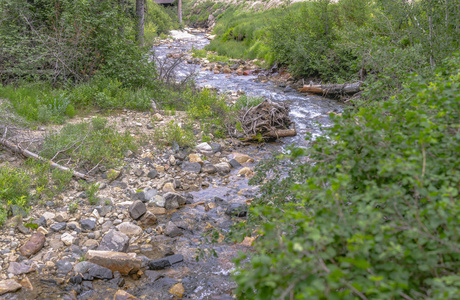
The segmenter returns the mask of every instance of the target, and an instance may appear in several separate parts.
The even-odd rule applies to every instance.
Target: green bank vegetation
[[[291,148],[290,152],[260,165],[251,183],[261,184],[261,195],[251,203],[248,219],[234,227],[231,235],[238,243],[246,236],[255,237],[253,253],[243,254],[236,260],[238,267],[233,276],[238,284],[237,292],[239,299],[455,299],[460,294],[458,273],[460,260],[459,252],[460,126],[460,56],[458,44],[460,12],[458,5],[450,1],[426,1],[318,1],[302,5],[300,10],[284,9],[276,10],[281,16],[267,26],[263,40],[278,60],[298,76],[313,76],[337,82],[359,79],[359,70],[366,71],[364,93],[341,115],[330,114],[334,124],[322,137],[306,137],[311,142],[308,149]]]

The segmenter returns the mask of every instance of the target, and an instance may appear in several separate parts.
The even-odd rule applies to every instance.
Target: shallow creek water
[[[203,246],[201,235],[207,227],[216,227],[226,232],[235,220],[225,214],[226,207],[232,204],[243,204],[257,194],[257,187],[249,186],[246,178],[237,176],[235,168],[226,178],[214,176],[209,187],[192,193],[194,197],[193,202],[214,202],[217,206],[207,211],[203,205],[187,206],[171,214],[159,217],[159,224],[172,221],[183,230],[184,235],[176,238],[167,238],[162,235],[151,236],[153,248],[150,252],[134,251],[151,259],[161,258],[161,253],[158,249],[168,247],[176,253],[184,255],[184,261],[166,270],[160,271],[156,279],[143,276],[138,280],[126,276],[124,290],[142,299],[171,299],[175,298],[168,291],[175,283],[182,282],[185,290],[183,299],[233,299],[232,292],[236,286],[231,277],[231,273],[234,268],[232,261],[239,251],[251,251],[251,247],[235,244],[218,244],[213,247],[219,256],[195,261],[196,250]],[[177,69],[177,77],[182,78],[195,71],[195,81],[200,86],[211,86],[223,93],[239,90],[250,96],[263,96],[273,101],[288,102],[291,110],[290,115],[296,126],[298,133],[296,137],[284,139],[276,143],[250,146],[237,150],[253,157],[257,162],[269,157],[273,151],[282,151],[285,146],[293,144],[306,147],[305,133],[310,132],[315,135],[321,134],[320,125],[329,127],[330,121],[327,115],[330,111],[341,112],[344,106],[336,101],[316,96],[301,94],[289,87],[278,87],[270,82],[265,83],[255,82],[256,76],[237,76],[233,74],[215,74],[209,71],[200,71],[201,66],[182,62]],[[53,278],[48,278],[39,274],[28,276],[34,286],[34,292],[23,289],[17,293],[5,295],[5,299],[75,299],[70,291],[75,287],[68,283],[60,283]],[[166,59],[168,54],[189,51],[193,48],[203,48],[209,41],[201,34],[192,35],[173,31],[174,42],[157,46],[152,50],[159,59]],[[90,287],[81,290],[76,299],[112,299],[118,287],[112,283],[99,280],[92,282]],[[253,168],[255,163],[248,166]]]

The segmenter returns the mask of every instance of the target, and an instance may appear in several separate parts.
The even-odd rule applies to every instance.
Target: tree
[[[145,0],[136,0],[136,10],[137,24],[136,41],[137,39],[139,45],[143,45],[144,33],[144,8]]]

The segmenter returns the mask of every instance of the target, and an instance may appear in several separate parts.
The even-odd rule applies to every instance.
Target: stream
[[[205,253],[211,247],[203,243],[202,234],[209,228],[217,228],[224,232],[228,231],[237,218],[227,215],[226,210],[233,205],[245,205],[246,201],[257,196],[257,187],[249,186],[247,178],[238,176],[238,169],[232,169],[231,173],[225,176],[209,176],[209,186],[191,193],[193,197],[192,203],[170,214],[158,216],[159,225],[172,221],[183,231],[183,235],[174,238],[152,234],[148,245],[132,246],[129,250],[150,259],[161,258],[166,249],[184,257],[184,261],[174,265],[166,270],[156,271],[146,271],[140,278],[130,276],[124,277],[125,282],[122,289],[141,299],[175,299],[170,290],[172,286],[181,283],[184,289],[183,299],[233,299],[233,290],[237,287],[230,274],[235,269],[232,260],[240,251],[250,252],[252,248],[246,244],[230,244],[220,243],[214,246],[217,256],[208,255],[196,262],[195,258],[200,249]],[[176,70],[178,79],[184,78],[191,73],[195,73],[194,80],[198,86],[215,88],[219,93],[243,92],[249,96],[263,97],[276,102],[285,102],[289,103],[291,120],[296,124],[297,136],[283,139],[277,142],[233,148],[233,151],[244,153],[255,159],[254,163],[244,165],[253,169],[256,163],[270,157],[273,151],[283,151],[285,147],[293,144],[297,146],[306,147],[305,134],[308,132],[316,136],[321,134],[320,126],[331,126],[328,115],[331,111],[339,113],[343,110],[344,105],[334,100],[299,93],[290,87],[280,87],[271,82],[261,83],[256,81],[257,76],[237,76],[233,74],[215,74],[210,71],[202,71],[200,66],[182,61]],[[22,290],[16,293],[0,296],[6,299],[114,299],[113,295],[119,288],[117,281],[105,280],[85,281],[77,287],[78,293],[73,292],[75,285],[55,279],[48,279],[38,272],[28,276],[34,287],[33,291]],[[158,59],[167,61],[168,54],[189,52],[192,48],[202,49],[209,43],[204,34],[188,34],[184,32],[173,31],[174,42],[164,43],[152,49]],[[79,257],[73,255],[69,249],[69,257],[77,261]],[[192,205],[203,201],[206,205]]]

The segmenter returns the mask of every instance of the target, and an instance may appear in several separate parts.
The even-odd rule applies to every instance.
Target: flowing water
[[[221,243],[214,247],[218,257],[210,256],[195,262],[195,255],[199,249],[211,249],[203,240],[202,235],[206,228],[216,227],[226,233],[234,220],[224,213],[228,205],[237,204],[242,205],[257,194],[257,188],[249,186],[246,178],[237,176],[237,170],[233,170],[229,175],[223,178],[216,175],[209,187],[193,193],[194,202],[214,203],[213,209],[205,209],[205,205],[188,206],[168,216],[159,217],[160,224],[171,220],[185,232],[183,236],[172,239],[160,235],[153,238],[152,243],[158,242],[171,248],[184,256],[184,262],[160,272],[160,277],[153,279],[143,275],[140,279],[126,278],[124,289],[142,299],[170,299],[175,298],[167,291],[176,283],[181,282],[185,290],[184,299],[233,299],[232,292],[236,286],[231,277],[231,273],[234,268],[232,261],[239,251],[250,252],[252,247],[241,244],[229,244]],[[201,71],[199,65],[182,62],[176,70],[178,79],[187,77],[191,72],[195,73],[195,81],[200,86],[210,86],[222,93],[242,91],[249,96],[265,97],[277,102],[288,102],[290,109],[291,120],[295,122],[298,135],[292,138],[285,138],[276,143],[249,146],[238,150],[247,154],[259,161],[270,156],[271,151],[281,151],[288,145],[307,146],[304,136],[308,132],[317,135],[321,134],[320,126],[331,126],[327,113],[343,111],[343,105],[334,100],[299,93],[290,87],[279,87],[270,82],[262,83],[256,81],[257,76],[240,76],[225,74],[215,74],[209,71]],[[29,276],[35,288],[33,292],[23,290],[17,293],[5,295],[6,299],[76,299],[68,296],[74,287],[69,283],[59,283],[55,280],[44,278],[39,274]],[[190,51],[192,47],[201,49],[209,42],[203,34],[190,35],[173,31],[174,42],[157,46],[153,50],[158,59],[165,60],[169,54]],[[92,282],[90,287],[84,289],[78,294],[77,299],[113,299],[113,295],[119,287],[110,282],[100,280]]]

